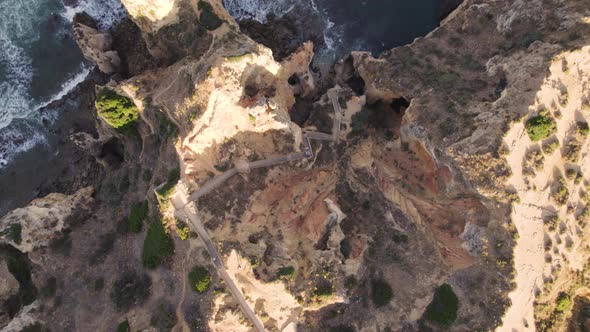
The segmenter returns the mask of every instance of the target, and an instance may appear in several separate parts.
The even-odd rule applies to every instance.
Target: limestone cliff
[[[127,323],[132,329],[248,331],[253,324],[243,315],[233,289],[217,275],[225,271],[258,319],[271,331],[393,331],[564,330],[569,321],[586,322],[588,266],[587,242],[588,194],[588,96],[586,90],[590,78],[587,6],[583,1],[498,1],[466,0],[429,35],[375,57],[365,52],[352,52],[326,73],[314,69],[314,45],[307,42],[277,58],[267,46],[258,44],[241,32],[220,1],[122,0],[136,26],[130,29],[145,40],[137,47],[152,54],[123,79],[117,76],[106,85],[114,103],[135,111],[131,130],[121,130],[100,119],[97,138],[87,132],[73,135],[80,148],[89,151],[107,171],[93,198],[89,187],[71,196],[52,194],[1,219],[3,240],[29,256],[16,256],[25,273],[15,276],[20,286],[30,285],[27,301],[19,301],[9,318],[22,317],[57,330],[112,330]],[[179,180],[190,195],[233,167],[243,170],[194,202],[196,214],[212,243],[175,216],[170,199]],[[240,164],[306,150],[305,131],[339,135],[336,141],[312,142],[313,156],[246,172]],[[78,24],[79,43],[93,62],[112,65],[101,33]],[[85,212],[92,207],[87,221],[70,228],[78,210]],[[12,297],[16,283],[9,281],[0,288]],[[31,301],[43,304],[38,313]]]
[[[3,243],[9,243],[22,252],[30,252],[38,248],[46,246],[53,240],[62,234],[60,233],[69,227],[90,212],[93,200],[92,195],[94,189],[89,187],[80,190],[76,193],[69,196],[57,193],[53,193],[45,197],[33,200],[27,207],[14,210],[9,213],[0,220],[0,228],[5,235],[2,240]],[[12,231],[13,225],[18,225],[18,236]]]

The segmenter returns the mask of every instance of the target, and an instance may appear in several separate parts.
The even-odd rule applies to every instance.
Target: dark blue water
[[[277,16],[290,15],[298,17],[309,15],[320,17],[321,26],[306,26],[305,29],[316,29],[323,34],[325,45],[320,51],[320,56],[325,56],[337,58],[353,51],[371,51],[375,56],[383,51],[398,46],[410,43],[416,38],[423,36],[438,26],[439,18],[440,0],[224,0],[224,5],[233,17],[238,20],[247,19],[253,19],[265,23],[267,15],[271,14]]]
[[[20,154],[29,150],[36,146],[47,144],[47,131],[60,112],[45,111],[42,116],[38,110],[52,101],[59,99],[85,78],[92,66],[83,60],[83,56],[72,36],[71,20],[76,12],[85,11],[96,18],[102,27],[107,27],[125,15],[119,0],[83,0],[77,8],[68,8],[63,5],[62,0],[0,0],[0,170]]]

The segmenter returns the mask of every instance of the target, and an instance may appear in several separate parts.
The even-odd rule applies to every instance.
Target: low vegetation
[[[577,122],[577,133],[583,136],[583,137],[587,137],[590,133],[590,128],[587,122]]]
[[[451,325],[456,320],[459,302],[457,297],[449,284],[443,284],[436,289],[433,299],[426,309],[424,316],[427,320],[435,323],[440,326],[447,327]]]
[[[178,128],[176,124],[169,119],[167,115],[164,112],[160,111],[155,113],[159,123],[159,132],[161,139],[165,139],[178,136]]]
[[[180,170],[177,168],[170,171],[168,175],[166,183],[161,186],[157,191],[156,189],[156,195],[161,212],[162,211],[167,209],[169,204],[169,200],[170,196],[174,193],[176,184],[177,184],[180,178]]]
[[[373,302],[376,307],[382,307],[388,304],[391,300],[393,296],[393,292],[389,284],[386,281],[378,279],[380,280],[373,280],[371,283],[371,297]]]
[[[147,218],[148,214],[148,204],[146,200],[142,202],[134,203],[131,207],[130,213],[128,218],[127,227],[130,232],[137,233],[141,232],[143,225],[143,221]]]
[[[22,241],[22,226],[17,223],[13,223],[15,224],[10,224],[4,231],[0,232],[0,237],[6,237],[10,240],[14,242],[15,244],[20,245]]]
[[[581,144],[578,140],[574,139],[573,139],[567,143],[564,147],[563,154],[565,158],[565,160],[571,163],[576,163],[579,159],[581,148]]]
[[[105,234],[100,235],[100,239],[98,247],[92,254],[89,259],[89,265],[95,265],[104,262],[104,261],[113,248],[115,243],[116,237],[116,232],[110,232]]]
[[[285,267],[280,267],[277,273],[277,278],[282,279],[289,280],[293,280],[295,276],[295,268],[293,266],[289,266]]]
[[[172,328],[176,325],[177,319],[175,311],[173,306],[169,303],[165,302],[160,302],[156,311],[153,313],[150,319],[150,325],[156,328],[157,331],[172,331]]]
[[[332,297],[334,292],[334,288],[331,282],[328,280],[321,278],[316,284],[312,292],[312,299],[318,302],[325,300],[326,300]]]
[[[142,259],[143,266],[150,269],[156,268],[158,266],[167,258],[174,254],[174,243],[172,239],[166,231],[162,223],[158,221],[152,221],[149,227],[143,244]]]
[[[129,332],[131,331],[129,322],[127,321],[129,320],[126,320],[118,324],[117,329],[116,327],[116,332]]]
[[[95,104],[98,114],[108,124],[112,127],[121,132],[129,133],[135,131],[139,112],[137,108],[132,101],[132,100],[126,97],[119,95],[113,91],[104,88],[98,95]]]
[[[555,133],[557,128],[554,120],[547,115],[543,115],[539,115],[531,118],[525,123],[525,128],[531,140],[534,142],[544,139],[550,136]]]
[[[551,194],[552,197],[555,202],[560,205],[564,205],[567,201],[569,198],[569,192],[567,188],[567,185],[564,179],[560,176],[556,179],[556,182],[555,187],[553,190]]]
[[[188,239],[190,235],[190,230],[186,224],[186,223],[183,222],[179,220],[177,220],[175,229],[177,234],[182,241],[183,239],[183,241]]]
[[[140,274],[134,271],[125,271],[113,284],[110,297],[118,310],[126,311],[133,306],[143,303],[150,295],[151,291],[151,278],[145,273]]]
[[[202,266],[195,266],[189,273],[189,282],[191,287],[195,292],[200,293],[204,293],[208,289],[212,279],[210,274],[206,268]]]
[[[543,152],[548,155],[552,154],[559,146],[559,142],[557,139],[553,139],[549,141],[543,143],[542,148]]]

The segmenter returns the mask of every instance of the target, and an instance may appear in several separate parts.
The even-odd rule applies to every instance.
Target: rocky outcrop
[[[18,293],[19,283],[15,278],[12,273],[9,272],[7,262],[3,259],[0,263],[0,304],[4,305],[10,298]],[[10,320],[8,311],[3,308],[0,311],[0,326],[6,326]]]
[[[0,228],[4,235],[2,242],[7,243],[13,246],[23,253],[27,253],[41,247],[49,245],[51,241],[61,235],[61,231],[70,227],[74,224],[82,222],[85,216],[91,209],[93,200],[92,195],[95,189],[88,187],[80,190],[71,196],[55,193],[49,195],[45,197],[33,200],[27,207],[17,209],[10,212],[0,220]],[[18,238],[12,237],[10,229],[15,225],[20,229],[20,234]]]
[[[98,67],[100,71],[106,74],[112,74],[118,71],[121,66],[121,60],[117,51],[112,49],[112,36],[107,32],[101,32],[97,30],[95,25],[92,27],[92,20],[84,19],[79,16],[74,20],[73,29],[74,36],[85,58],[95,63]]]

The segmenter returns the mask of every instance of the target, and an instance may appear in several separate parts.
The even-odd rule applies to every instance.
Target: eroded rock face
[[[13,274],[9,272],[7,264],[5,260],[1,260],[0,263],[0,304],[4,305],[10,298],[18,293],[18,289],[19,285]],[[10,320],[8,311],[3,308],[0,312],[0,326],[5,326]]]
[[[45,197],[33,200],[27,207],[17,209],[10,212],[0,220],[0,228],[4,230],[5,235],[2,241],[10,244],[23,253],[27,253],[41,247],[47,246],[54,239],[61,235],[61,231],[80,221],[91,208],[93,200],[92,195],[95,189],[88,187],[80,190],[71,196],[55,193],[50,194]],[[8,230],[12,225],[20,225],[20,239],[13,238]]]
[[[112,74],[118,71],[121,65],[121,60],[117,52],[112,49],[112,38],[109,32],[100,32],[96,29],[92,27],[75,20],[73,28],[74,36],[85,58],[97,64],[100,71],[106,74]]]

